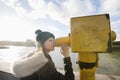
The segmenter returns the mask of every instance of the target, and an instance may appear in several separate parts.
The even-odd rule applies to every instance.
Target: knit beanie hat
[[[36,30],[35,33],[37,36],[36,35],[36,40],[42,44],[44,44],[46,40],[48,40],[50,37],[55,38],[55,37],[52,33],[48,32],[43,32],[40,30]]]

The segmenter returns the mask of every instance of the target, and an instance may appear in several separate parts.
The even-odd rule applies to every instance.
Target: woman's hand
[[[65,57],[69,57],[69,46],[64,43],[61,45],[61,51],[60,49],[61,54]]]

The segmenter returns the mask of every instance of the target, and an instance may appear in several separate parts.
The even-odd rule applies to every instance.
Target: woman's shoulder
[[[23,59],[26,58],[31,57],[35,52],[36,51],[31,51],[27,53],[22,57]]]

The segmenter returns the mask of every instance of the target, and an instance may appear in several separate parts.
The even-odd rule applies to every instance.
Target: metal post
[[[98,65],[98,55],[95,53],[90,53],[92,52],[88,53],[79,53],[78,57],[80,70],[80,80],[95,80],[95,77],[96,69]]]

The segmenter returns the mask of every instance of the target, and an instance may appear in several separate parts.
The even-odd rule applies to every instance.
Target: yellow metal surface
[[[91,69],[86,69],[80,70],[80,80],[95,80],[95,77],[96,67],[95,67]]]
[[[71,18],[71,38],[70,36],[71,40],[71,46],[72,52],[107,52],[111,51],[112,47],[111,42],[111,31],[110,26],[109,15],[107,14],[103,14],[99,15],[95,15],[91,16],[79,17]]]
[[[59,38],[56,38],[56,46],[59,46],[64,43],[69,46],[70,46],[70,37],[63,37]]]
[[[116,37],[116,33],[113,31],[111,31],[111,37],[112,41],[115,41]]]
[[[78,60],[83,62],[92,63],[97,61],[98,59],[98,54],[90,52],[88,53],[79,53],[78,56]]]

